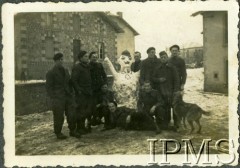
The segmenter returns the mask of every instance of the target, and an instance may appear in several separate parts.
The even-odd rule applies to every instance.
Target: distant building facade
[[[126,50],[130,52],[132,58],[135,51],[135,44],[134,37],[140,34],[134,29],[123,19],[123,15],[122,12],[118,12],[117,15],[118,16],[114,15],[109,16],[114,22],[118,23],[121,28],[123,29],[124,33],[117,33],[116,41],[117,49],[117,56],[120,56],[122,52]]]
[[[182,58],[184,58],[186,64],[195,64],[197,68],[202,66],[203,58],[203,47],[190,47],[188,48],[184,48],[180,49],[180,54]]]
[[[135,49],[135,36],[139,34],[122,18],[122,13],[117,13],[120,15],[113,15],[109,13],[101,12],[61,12],[57,13],[20,13],[16,15],[14,19],[15,47],[15,77],[17,81],[23,76],[28,79],[45,79],[45,74],[53,66],[53,55],[58,52],[62,52],[64,55],[64,63],[70,71],[77,58],[77,56],[80,50],[85,50],[89,52],[94,51],[98,52],[101,61],[108,56],[114,64],[119,54],[120,50],[127,50],[133,53]]]
[[[193,16],[200,14],[203,16],[203,54],[204,74],[204,91],[216,92],[223,93],[228,93],[228,16],[226,11],[205,11],[203,12],[197,12],[192,15]]]

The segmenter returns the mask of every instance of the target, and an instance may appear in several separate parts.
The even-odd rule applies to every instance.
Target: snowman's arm
[[[111,72],[115,79],[116,77],[117,79],[117,73],[112,63],[107,56],[106,58],[105,56],[104,63],[105,61],[107,65],[108,65]]]

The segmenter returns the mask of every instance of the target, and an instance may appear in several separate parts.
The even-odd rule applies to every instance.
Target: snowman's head
[[[131,62],[131,57],[125,55],[121,55],[118,59],[118,62],[121,66],[122,67],[130,66]]]

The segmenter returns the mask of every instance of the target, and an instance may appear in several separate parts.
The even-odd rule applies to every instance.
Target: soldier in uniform
[[[77,127],[77,131],[81,134],[85,134],[91,132],[91,124],[92,123],[88,122],[87,129],[85,126],[85,120],[88,119],[89,122],[91,119],[92,114],[91,109],[92,111],[92,93],[93,95],[92,86],[92,82],[90,69],[89,62],[89,58],[86,51],[80,51],[78,58],[80,62],[73,67],[72,74],[72,80],[75,91],[76,97],[77,106],[76,111],[77,116],[76,117]]]
[[[163,122],[162,122],[164,118],[163,119],[164,115],[163,115],[165,112],[163,106],[163,100],[159,92],[159,91],[156,90],[152,88],[150,82],[146,81],[143,86],[140,92],[139,93],[139,99],[137,103],[137,111],[140,112],[145,113],[150,116],[155,116],[157,127],[158,125],[157,133],[158,133],[162,132],[159,130],[163,129]]]
[[[127,130],[137,130],[141,131],[144,130],[148,130],[152,131],[157,129],[153,119],[148,114],[141,112],[136,112],[136,110],[135,109],[131,109],[124,106],[120,107],[117,107],[117,104],[114,102],[108,104],[109,112],[109,118],[110,124],[108,129],[116,128],[116,127]]]
[[[178,92],[180,88],[179,85],[180,85],[179,78],[178,74],[175,67],[171,64],[168,63],[168,56],[166,52],[164,51],[163,51],[159,53],[160,57],[161,63],[154,71],[152,77],[152,81],[157,84],[157,90],[159,91],[164,102],[165,115],[164,120],[164,124],[167,128],[171,118],[171,110],[173,97],[174,93]],[[173,115],[174,123],[175,127],[179,127],[177,125],[177,119],[175,115]]]
[[[75,137],[80,138],[80,134],[78,134],[75,130],[76,127],[74,119],[75,119],[75,104],[74,100],[72,84],[70,78],[70,76],[68,70],[64,68],[62,64],[63,60],[63,55],[62,53],[58,53],[54,55],[55,66],[46,74],[46,87],[47,93],[51,100],[51,104],[53,113],[54,128],[54,132],[56,135],[58,139],[65,139],[68,137],[61,133],[64,120],[64,112],[67,118],[68,126],[68,127],[70,131],[70,136],[74,136]]]
[[[102,64],[98,62],[97,61],[98,57],[96,52],[92,52],[89,54],[90,64],[89,62],[91,75],[92,84],[93,94],[92,99],[93,97],[92,103],[93,103],[92,107],[92,111],[93,115],[91,123],[92,125],[96,125],[100,123],[100,122],[97,118],[96,106],[97,104],[97,98],[101,91],[101,86],[105,84],[107,84],[107,76],[104,69]]]
[[[97,113],[97,116],[98,120],[102,121],[101,120],[101,119],[103,116],[105,121],[104,124],[104,128],[107,129],[108,129],[109,125],[109,113],[108,104],[114,102],[116,102],[114,95],[114,93],[108,89],[108,88],[107,84],[103,84],[101,88],[101,91],[98,93],[97,98],[97,106],[96,104],[97,110],[96,109]]]
[[[141,53],[137,51],[134,53],[134,60],[135,60],[131,65],[131,71],[134,72],[138,72],[140,70],[141,62]]]
[[[171,55],[171,56],[168,61],[170,65],[171,64],[174,65],[177,71],[179,78],[180,85],[179,86],[180,90],[182,91],[184,90],[184,86],[186,82],[187,74],[186,69],[186,65],[184,59],[179,56],[179,52],[180,48],[178,45],[174,45],[170,47]]]
[[[151,82],[151,86],[155,89],[155,86],[153,82],[152,84],[151,77],[151,76],[154,70],[160,63],[160,61],[155,54],[156,54],[156,51],[154,47],[151,47],[147,49],[148,58],[144,59],[141,63],[140,72],[140,80],[139,78],[140,86],[142,86],[143,85],[145,81],[149,81]]]

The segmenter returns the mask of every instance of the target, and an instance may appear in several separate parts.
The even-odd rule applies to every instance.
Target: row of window
[[[49,37],[44,40],[46,40],[45,43],[45,50],[46,56],[51,59],[54,54],[55,53],[54,48],[54,42],[52,37]],[[77,57],[77,56],[81,49],[81,41],[77,39],[73,39],[73,53],[74,59],[78,58]],[[100,59],[104,59],[105,51],[105,46],[103,42],[99,42],[98,45],[98,55]],[[89,52],[91,52],[90,50]],[[76,61],[76,60],[73,60],[75,61]]]

